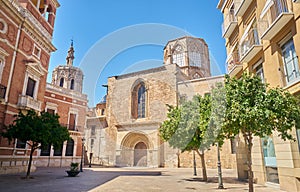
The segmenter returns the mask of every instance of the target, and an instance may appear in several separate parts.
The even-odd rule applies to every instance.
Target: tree
[[[280,137],[285,140],[288,139],[294,139],[290,133],[293,127],[299,127],[300,119],[300,109],[296,99],[293,95],[278,88],[268,88],[266,84],[262,83],[261,79],[255,76],[251,76],[244,74],[239,80],[228,76],[225,77],[226,100],[226,104],[227,106],[224,121],[222,127],[223,132],[227,138],[231,138],[241,133],[244,139],[247,150],[248,180],[249,178],[249,191],[253,192],[253,181],[252,160],[251,156],[254,136],[262,137],[271,135],[274,132],[278,132]]]
[[[191,101],[184,101],[181,105],[176,107],[169,106],[168,112],[169,111],[167,115],[168,119],[163,122],[159,130],[160,135],[163,140],[168,142],[171,147],[178,148],[183,152],[193,150],[197,152],[201,159],[203,176],[203,180],[207,182],[207,178],[206,167],[204,157],[204,151],[208,149],[215,141],[215,138],[210,135],[208,127],[210,126],[211,100],[211,96],[200,97],[202,96],[194,96]]]
[[[32,158],[34,151],[42,146],[53,145],[54,149],[59,149],[64,141],[70,139],[69,133],[66,127],[62,127],[59,123],[59,117],[57,114],[53,115],[46,112],[42,112],[40,116],[34,110],[30,110],[25,114],[20,111],[15,117],[16,119],[12,122],[14,123],[9,125],[5,132],[1,132],[3,137],[8,138],[9,142],[16,139],[20,140],[24,142],[26,141],[27,145],[30,146],[30,157],[27,171],[26,178],[29,178],[32,161]]]

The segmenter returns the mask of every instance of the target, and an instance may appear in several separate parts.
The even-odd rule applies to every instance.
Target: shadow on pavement
[[[32,179],[24,179],[25,173],[20,174],[0,175],[0,191],[11,192],[25,191],[36,192],[44,191],[49,192],[62,192],[60,191],[76,192],[80,191],[81,192],[88,191],[96,187],[104,184],[120,176],[157,176],[162,175],[160,171],[135,170],[111,171],[101,171],[101,169],[94,171],[90,169],[86,169],[77,176],[75,177],[68,177],[66,173],[64,168],[38,168],[37,171],[31,174]]]

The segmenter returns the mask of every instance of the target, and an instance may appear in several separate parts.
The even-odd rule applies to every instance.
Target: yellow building
[[[272,87],[278,86],[295,94],[300,93],[300,76],[298,56],[300,53],[300,27],[300,0],[220,0],[217,7],[220,9],[224,16],[223,31],[223,36],[226,40],[227,59],[226,60],[227,72],[230,76],[239,78],[244,71],[255,73],[261,77],[263,81],[267,83]],[[296,142],[284,141],[278,137],[276,132],[271,135],[264,138],[255,138],[253,149],[253,165],[254,177],[257,182],[261,184],[271,184],[287,191],[300,191],[300,130],[293,130],[294,137],[298,140]],[[246,172],[243,155],[241,155],[241,159],[237,159],[239,169],[238,174],[240,178],[244,177]]]

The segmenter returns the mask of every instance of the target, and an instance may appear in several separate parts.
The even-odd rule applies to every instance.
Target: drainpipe
[[[10,72],[8,82],[7,88],[5,96],[5,100],[6,104],[8,102],[8,98],[10,91],[11,84],[12,82],[12,78],[13,74],[16,61],[16,57],[19,45],[20,39],[21,30],[22,30],[24,22],[25,22],[25,17],[24,15],[23,20],[20,25],[19,25],[17,34],[16,43],[14,49],[13,57],[12,59]]]

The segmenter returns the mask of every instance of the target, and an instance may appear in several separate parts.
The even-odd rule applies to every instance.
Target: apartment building
[[[224,21],[222,27],[227,53],[226,65],[228,74],[232,77],[238,78],[245,72],[257,74],[266,83],[273,87],[280,87],[296,95],[300,94],[300,76],[298,55],[300,55],[300,0],[220,0],[217,7],[224,14]],[[261,184],[271,184],[287,191],[300,191],[300,130],[294,129],[292,133],[296,139],[296,142],[290,141],[283,141],[278,137],[276,132],[263,138],[255,138],[253,149],[253,165],[254,177],[257,182]],[[237,155],[238,173],[239,178],[243,178],[247,177],[247,170],[245,164],[245,156],[241,151],[241,155]]]

